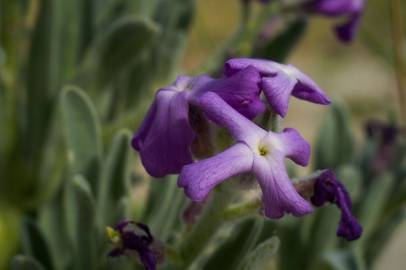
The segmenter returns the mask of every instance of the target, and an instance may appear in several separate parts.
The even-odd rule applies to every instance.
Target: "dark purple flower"
[[[401,133],[401,129],[393,124],[383,122],[376,120],[372,120],[367,123],[365,128],[368,137],[372,139],[377,139],[377,147],[376,154],[373,159],[371,168],[373,173],[376,175],[388,169],[389,169],[390,165],[394,162],[396,150],[396,141]]]
[[[251,66],[257,69],[261,77],[260,85],[272,109],[282,117],[287,116],[289,99],[291,95],[292,95],[300,99],[306,100],[314,103],[326,105],[331,103],[326,95],[317,85],[314,81],[295,67],[291,65],[280,64],[269,60],[265,60],[248,58],[236,58],[228,60],[225,64],[224,71],[226,76],[231,76],[238,72]]]
[[[212,189],[228,178],[245,173],[253,173],[258,180],[263,193],[265,216],[272,218],[280,218],[286,213],[290,213],[297,217],[312,212],[312,206],[297,193],[287,174],[284,162],[286,157],[291,159],[298,164],[304,166],[308,164],[310,153],[310,145],[293,129],[286,129],[281,133],[268,132],[259,127],[231,107],[215,93],[207,93],[201,97],[199,106],[209,119],[228,130],[237,142],[237,143],[221,153],[196,163],[184,166],[179,177],[178,186],[183,187],[187,196],[196,201],[203,201]]]
[[[314,193],[311,199],[312,203],[316,206],[319,207],[323,206],[326,202],[334,203],[341,211],[341,217],[339,222],[339,226],[337,230],[337,235],[346,239],[350,241],[358,239],[362,233],[362,228],[355,218],[351,213],[352,203],[348,193],[345,187],[336,177],[333,171],[329,170],[324,170],[316,180],[314,186]]]
[[[365,4],[365,0],[314,0],[307,4],[307,8],[312,12],[316,13],[330,17],[340,17],[344,16],[348,18],[346,22],[342,24],[335,26],[335,31],[339,39],[344,42],[348,42],[352,41],[356,34],[364,8]]]
[[[253,67],[249,67],[238,72],[234,76],[217,79],[214,79],[206,75],[195,77],[179,76],[173,84],[158,91],[152,104],[141,126],[134,136],[132,141],[132,145],[135,150],[140,152],[141,160],[147,172],[154,177],[161,177],[166,175],[179,173],[184,165],[192,163],[193,159],[191,151],[191,146],[195,138],[195,132],[193,128],[193,123],[190,123],[189,114],[190,104],[197,100],[199,96],[206,92],[211,91],[218,93],[224,100],[247,117],[252,118],[264,111],[265,107],[260,98],[260,90],[258,85],[260,78],[258,72]]]
[[[125,220],[118,223],[114,228],[108,227],[107,230],[107,234],[111,243],[116,247],[107,254],[112,257],[116,257],[124,255],[128,252],[132,251],[136,251],[138,253],[140,261],[144,266],[146,270],[155,270],[156,268],[157,260],[156,255],[150,247],[154,240],[154,239],[147,225],[127,220]]]

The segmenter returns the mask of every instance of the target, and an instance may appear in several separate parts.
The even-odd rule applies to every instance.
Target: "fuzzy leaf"
[[[74,269],[80,270],[97,269],[96,254],[97,249],[95,216],[95,205],[88,182],[81,176],[75,176],[71,181],[67,183],[66,198],[66,217],[68,233],[74,249]]]
[[[97,118],[96,111],[89,98],[84,92],[77,88],[69,86],[64,89],[62,100],[62,105],[63,119],[65,127],[65,136],[68,148],[68,159],[71,164],[71,169],[73,174],[81,174],[91,183],[92,190],[96,190],[97,181],[100,164],[102,150],[100,125]]]
[[[103,38],[100,49],[98,77],[101,86],[109,82],[123,71],[130,64],[138,60],[149,48],[158,32],[157,26],[151,21],[145,19],[128,17],[121,19],[115,23]]]
[[[353,160],[353,140],[350,121],[348,112],[344,106],[344,105],[336,102],[332,106],[330,110],[325,117],[317,138],[315,153],[315,169],[322,169],[329,168],[334,169]]]
[[[148,201],[147,207],[147,221],[152,231],[159,239],[164,240],[168,238],[173,231],[173,229],[179,220],[181,212],[185,203],[185,197],[182,190],[177,187],[176,176],[169,176],[164,180],[154,180],[151,183],[151,190]]]
[[[102,171],[101,179],[99,185],[98,196],[97,200],[98,206],[98,211],[99,224],[102,230],[108,225],[116,223],[118,219],[123,218],[123,213],[118,213],[116,210],[120,202],[120,198],[126,194],[127,187],[129,180],[129,161],[131,133],[128,131],[119,131],[113,139],[107,158],[105,161]]]
[[[263,226],[263,219],[247,219],[241,223],[233,230],[231,234],[223,244],[218,248],[216,250],[207,262],[204,267],[204,269],[228,269],[232,270],[241,268],[241,263],[247,253],[251,251],[255,246],[255,244],[262,230]]]
[[[53,269],[53,265],[51,256],[49,250],[49,248],[41,231],[33,221],[28,218],[23,219],[22,237],[22,241],[24,253],[34,258],[39,262],[47,269]]]
[[[277,237],[273,237],[258,245],[253,251],[248,254],[244,260],[243,270],[253,270],[270,269],[274,269],[273,264],[275,260],[276,253],[278,252],[280,241]]]
[[[298,43],[305,32],[307,24],[307,19],[299,18],[288,24],[283,31],[265,43],[254,49],[253,57],[259,58],[263,58],[268,59],[279,62],[283,62]]]
[[[11,262],[11,269],[14,270],[45,270],[45,268],[37,261],[33,258],[28,256],[22,255],[18,255],[14,257]]]

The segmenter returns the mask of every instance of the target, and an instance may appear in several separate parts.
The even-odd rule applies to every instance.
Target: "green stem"
[[[406,75],[403,51],[404,46],[403,42],[403,38],[402,13],[402,8],[400,0],[390,0],[390,7],[391,29],[391,33],[393,45],[394,61],[395,70],[397,82],[397,86],[399,99],[399,103],[401,116],[402,125],[406,125],[406,90],[405,73]]]
[[[257,213],[263,202],[259,199],[255,199],[255,200],[242,203],[237,205],[231,206],[223,211],[223,216],[226,221],[236,220],[235,219],[239,218],[256,213]]]
[[[215,190],[209,202],[208,202],[202,215],[198,221],[187,235],[180,245],[179,249],[179,253],[182,259],[181,269],[187,269],[197,257],[201,254],[202,250],[206,247],[212,237],[224,221],[223,215],[224,209],[230,204],[230,195],[225,188],[222,187]]]

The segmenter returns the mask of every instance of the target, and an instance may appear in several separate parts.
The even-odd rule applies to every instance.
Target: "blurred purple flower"
[[[396,147],[396,141],[402,133],[401,129],[393,124],[382,122],[378,120],[371,120],[367,122],[365,129],[368,138],[377,140],[377,147],[376,154],[373,159],[371,168],[374,175],[377,175],[386,170],[390,168],[393,163],[395,159]]]
[[[349,42],[353,40],[357,32],[365,5],[365,0],[313,0],[306,4],[308,9],[312,12],[316,13],[330,17],[340,17],[344,16],[348,18],[346,22],[342,24],[335,26],[335,31],[339,39],[344,42]]]
[[[237,142],[237,143],[221,153],[207,159],[183,167],[177,185],[184,188],[186,195],[195,201],[203,201],[211,190],[229,177],[245,173],[253,173],[258,180],[262,190],[266,217],[279,218],[286,213],[290,213],[297,217],[312,212],[312,206],[297,193],[287,174],[284,162],[286,157],[291,159],[298,164],[304,166],[308,164],[310,153],[310,145],[293,129],[286,129],[281,133],[267,132],[236,111],[225,102],[216,93],[207,93],[201,97],[199,106],[209,119],[228,130]]]
[[[248,58],[236,58],[228,60],[225,64],[224,70],[225,76],[232,76],[236,73],[251,66],[257,69],[261,77],[260,85],[272,109],[281,116],[285,117],[288,111],[288,105],[290,96],[292,95],[300,99],[306,100],[315,103],[325,105],[330,104],[330,100],[314,81],[298,69],[292,65],[286,65],[277,63],[269,60],[265,60]]]
[[[341,211],[341,217],[339,222],[339,226],[337,230],[337,235],[346,239],[350,241],[358,239],[362,233],[362,228],[355,218],[351,213],[352,203],[348,193],[344,185],[339,181],[337,179],[333,171],[329,170],[324,170],[316,180],[314,186],[314,193],[311,199],[312,203],[319,208],[327,202],[334,203]]]
[[[141,126],[134,136],[132,141],[132,145],[135,150],[140,152],[141,160],[147,172],[154,177],[160,177],[170,174],[179,173],[184,165],[192,163],[193,159],[190,148],[195,138],[195,133],[189,120],[189,108],[191,104],[198,100],[198,97],[206,92],[211,91],[218,93],[221,97],[233,107],[247,117],[252,118],[264,111],[265,107],[259,97],[260,93],[259,85],[260,77],[257,71],[253,67],[249,67],[238,72],[234,76],[217,79],[214,79],[206,75],[195,77],[179,76],[174,83],[158,91],[152,104]]]
[[[125,220],[118,223],[114,228],[108,227],[107,229],[107,233],[111,243],[116,247],[108,253],[108,256],[115,257],[125,255],[127,251],[135,251],[138,253],[140,261],[144,266],[146,270],[155,270],[156,268],[157,260],[156,255],[150,247],[154,240],[154,239],[147,225],[127,220]]]

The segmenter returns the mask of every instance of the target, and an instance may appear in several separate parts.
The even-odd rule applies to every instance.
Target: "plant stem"
[[[395,72],[396,74],[399,102],[401,117],[401,121],[403,125],[406,125],[406,89],[405,74],[406,76],[405,68],[403,50],[404,46],[403,42],[403,38],[402,13],[402,8],[400,0],[390,0],[390,9],[391,29],[391,33],[393,45],[394,63]]]
[[[228,205],[230,201],[230,196],[225,188],[216,189],[206,206],[203,214],[190,232],[182,242],[179,248],[179,253],[182,259],[181,269],[187,269],[207,245],[214,234],[224,221],[223,214],[224,210]]]

